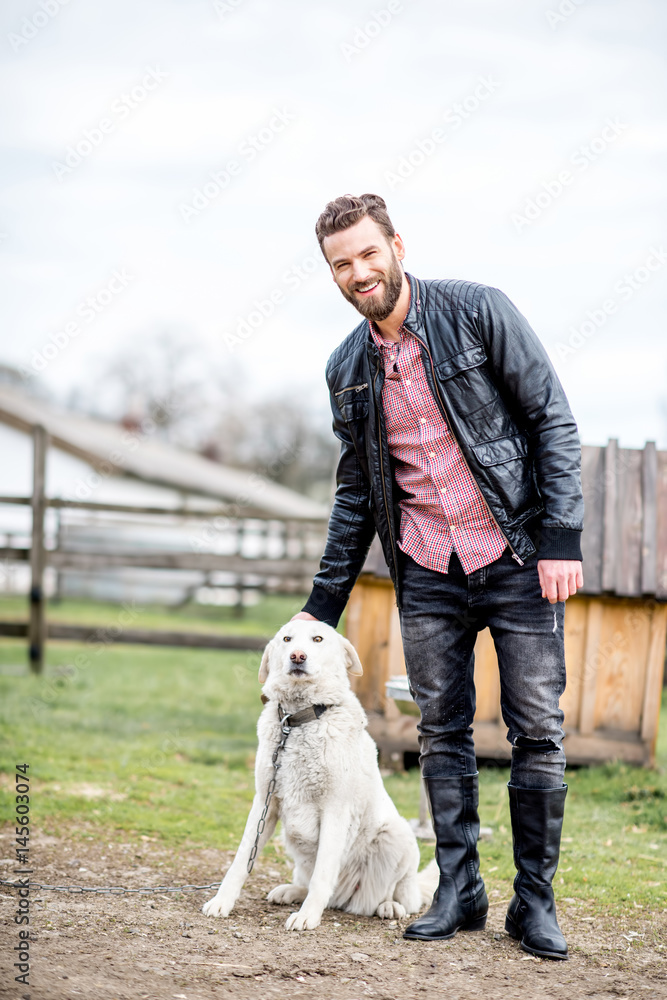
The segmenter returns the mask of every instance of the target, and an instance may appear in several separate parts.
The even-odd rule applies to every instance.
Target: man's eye
[[[291,640],[291,636],[284,636],[283,639],[284,642],[290,642]]]
[[[319,642],[323,641],[322,637],[320,636],[314,636],[313,639],[314,642]]]

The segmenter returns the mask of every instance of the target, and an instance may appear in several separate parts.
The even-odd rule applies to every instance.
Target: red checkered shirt
[[[418,564],[446,574],[452,551],[456,551],[464,570],[468,574],[497,560],[507,546],[507,541],[493,519],[455,439],[450,432],[427,381],[419,340],[407,331],[401,329],[399,342],[385,341],[371,322],[371,334],[381,353],[385,371],[382,399],[389,450],[395,461],[395,475],[399,486],[412,497],[400,501],[401,513],[399,547]]]

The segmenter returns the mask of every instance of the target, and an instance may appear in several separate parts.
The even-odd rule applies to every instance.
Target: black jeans
[[[471,723],[475,714],[474,646],[478,632],[488,626],[496,648],[500,674],[502,714],[512,746],[511,784],[526,788],[562,787],[565,764],[560,698],[565,688],[564,634],[564,601],[551,605],[541,594],[535,555],[520,567],[507,548],[498,560],[466,576],[457,555],[453,553],[446,574],[424,568],[403,553],[402,557],[403,607],[400,615],[405,657],[410,689],[421,712],[419,728],[422,772],[424,776],[472,774],[477,770]]]

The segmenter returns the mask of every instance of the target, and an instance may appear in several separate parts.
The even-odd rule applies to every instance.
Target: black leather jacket
[[[523,316],[500,290],[472,282],[449,280],[418,280],[408,274],[412,300],[402,327],[420,339],[428,384],[493,516],[519,563],[536,552],[539,558],[581,559],[580,536],[583,525],[583,501],[580,477],[580,445],[577,428],[561,384],[540,341]],[[337,624],[377,530],[401,608],[398,546],[401,492],[395,480],[387,442],[382,405],[383,366],[365,319],[331,355],[325,372],[331,396],[334,432],[341,442],[336,491],[325,550],[305,611],[330,624]]]

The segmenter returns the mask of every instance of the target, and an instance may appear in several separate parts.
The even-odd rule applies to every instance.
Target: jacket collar
[[[405,319],[403,325],[410,333],[416,334],[422,329],[423,323],[422,305],[418,280],[406,271],[406,276],[409,282],[410,286],[411,295],[409,308]]]

